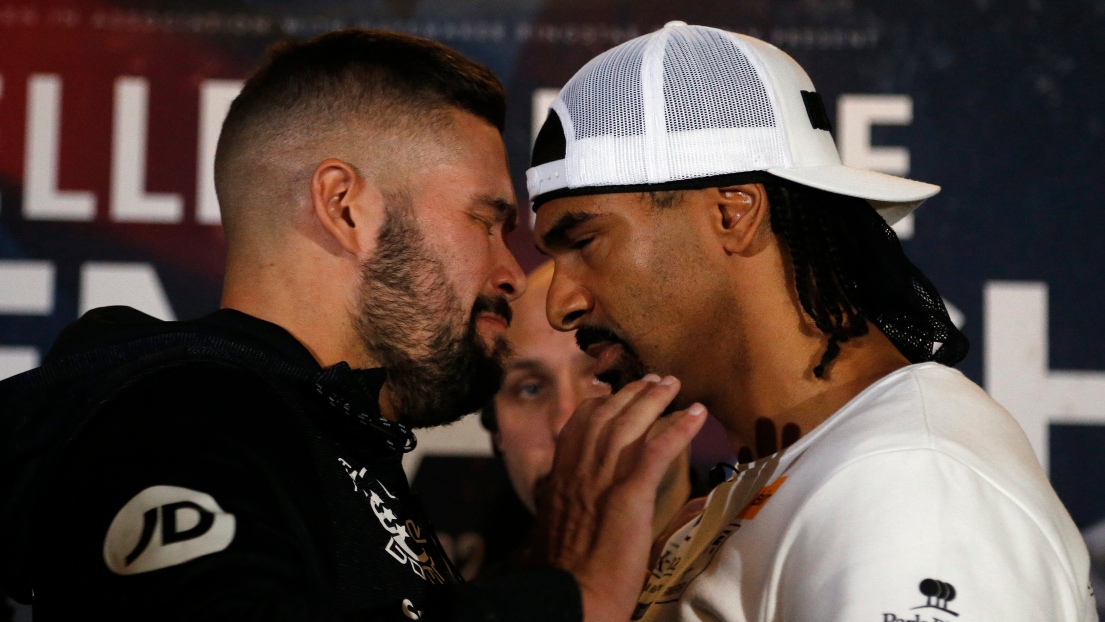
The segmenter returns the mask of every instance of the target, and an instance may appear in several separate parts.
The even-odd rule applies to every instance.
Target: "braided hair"
[[[840,352],[840,344],[869,333],[869,324],[874,323],[910,362],[934,361],[953,366],[965,357],[969,348],[967,339],[954,325],[936,288],[905,255],[896,234],[867,201],[819,190],[773,177],[765,185],[770,206],[770,226],[790,256],[795,286],[801,306],[820,331],[828,337],[828,344],[813,372],[816,377],[824,378],[828,367]]]

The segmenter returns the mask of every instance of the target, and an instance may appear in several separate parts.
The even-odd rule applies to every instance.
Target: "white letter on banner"
[[[242,88],[243,82],[236,80],[205,80],[200,87],[199,134],[196,221],[205,224],[219,224],[221,219],[214,181],[214,164],[216,149],[222,126],[231,104]]]
[[[25,147],[23,216],[29,220],[88,221],[95,219],[96,207],[96,196],[90,191],[58,191],[58,174],[61,110],[61,79],[57,75],[45,74],[33,74],[28,81],[27,112],[27,125]]]
[[[1045,282],[1017,282],[991,281],[985,285],[984,382],[990,395],[1012,413],[1024,429],[1045,471],[1049,469],[1049,423],[1083,424],[1088,423],[1105,424],[1105,372],[1050,370],[1048,359],[1048,288]]]
[[[163,320],[174,320],[175,316],[154,267],[145,263],[123,263],[89,262],[81,265],[81,276],[79,310],[81,315],[92,309],[105,306],[126,305]]]
[[[3,95],[3,86],[4,84],[2,75],[0,75],[0,99],[2,99]]]
[[[538,134],[548,115],[549,108],[559,93],[560,89],[556,88],[541,88],[533,91],[531,98],[531,146],[535,141]]]
[[[47,316],[53,313],[55,302],[54,296],[56,271],[53,262],[30,260],[0,260],[0,315],[22,315]],[[0,380],[28,370],[39,364],[39,353],[37,348],[28,346],[5,346],[0,346]]]
[[[913,112],[912,97],[904,95],[841,95],[838,100],[838,117],[837,121],[839,144],[842,164],[900,176],[908,175],[910,168],[910,153],[906,147],[875,147],[871,145],[871,126],[876,125],[906,126],[912,124]],[[900,238],[909,240],[913,235],[914,220],[912,213],[893,226]]]
[[[183,216],[183,200],[178,194],[166,193],[146,193],[145,188],[147,153],[148,106],[148,83],[145,78],[123,77],[116,80],[115,89],[111,184],[111,212],[113,220],[123,222],[180,223]]]

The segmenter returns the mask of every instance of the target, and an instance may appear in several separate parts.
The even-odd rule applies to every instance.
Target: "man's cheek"
[[[542,482],[546,480],[552,471],[554,460],[554,453],[550,451],[538,456],[537,456],[532,464],[532,479],[534,482],[534,489],[538,488]]]

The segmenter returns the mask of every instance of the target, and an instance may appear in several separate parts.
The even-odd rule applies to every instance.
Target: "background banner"
[[[547,0],[257,0],[0,2],[0,378],[35,366],[61,328],[90,308],[125,303],[166,319],[198,317],[217,308],[224,252],[211,171],[215,141],[227,106],[268,45],[284,37],[306,37],[345,26],[387,28],[434,38],[487,64],[508,87],[510,107],[505,139],[521,201],[530,142],[556,89],[592,56],[674,19],[726,28],[767,40],[791,54],[806,68],[825,100],[844,162],[939,184],[945,189],[898,228],[907,252],[940,289],[952,315],[972,342],[971,355],[959,366],[1017,417],[1096,557],[1105,562],[1105,276],[1105,63],[1105,0],[967,0]],[[420,436],[419,452],[407,461],[412,478],[428,456],[490,456],[487,435],[471,420]],[[708,466],[729,456],[722,436],[712,427],[694,445],[694,460]],[[537,265],[526,209],[511,245],[527,270]],[[423,477],[423,495],[436,489]]]

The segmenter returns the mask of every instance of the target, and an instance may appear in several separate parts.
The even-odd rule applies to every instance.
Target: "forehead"
[[[509,173],[506,150],[498,130],[485,120],[469,113],[452,110],[449,122],[434,130],[433,134],[416,147],[417,153],[406,184],[418,204],[428,206],[430,212],[436,216],[442,216],[442,207],[452,206],[462,208],[475,204],[503,202],[513,206],[515,202],[513,185]]]
[[[470,113],[453,109],[449,114],[449,122],[441,125],[425,148],[428,152],[424,160],[438,167],[455,169],[484,183],[503,184],[513,192],[507,167],[507,152],[501,136],[496,128],[485,120]]]
[[[610,193],[558,198],[547,202],[538,209],[536,215],[535,234],[538,238],[558,223],[562,223],[565,216],[576,215],[585,215],[594,216],[605,215],[622,217],[634,221],[643,216],[643,212],[648,203],[647,195],[637,192],[631,193]]]

